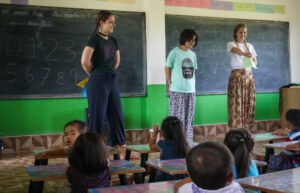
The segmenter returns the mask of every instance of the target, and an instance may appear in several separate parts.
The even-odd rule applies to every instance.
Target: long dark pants
[[[123,116],[120,98],[117,82],[117,74],[94,74],[92,73],[89,79],[87,86],[87,93],[89,113],[89,129],[92,131],[103,134],[108,134],[107,138],[110,145],[121,145],[125,144],[125,136],[124,129]],[[104,125],[104,120],[107,119],[110,128],[110,132],[106,131]]]

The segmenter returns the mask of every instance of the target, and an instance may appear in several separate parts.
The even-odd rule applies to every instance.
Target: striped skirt
[[[228,126],[231,128],[244,128],[250,130],[254,127],[255,109],[255,82],[251,71],[246,71],[242,69],[236,69],[232,71],[229,79],[228,90]]]

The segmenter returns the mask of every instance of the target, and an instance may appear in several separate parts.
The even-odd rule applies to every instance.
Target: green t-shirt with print
[[[196,54],[192,51],[190,49],[186,51],[183,50],[178,47],[176,47],[172,50],[171,50],[167,58],[166,64],[166,68],[167,67],[171,68],[171,82],[170,91],[174,92],[191,93],[195,92],[195,71],[197,68],[197,61]]]

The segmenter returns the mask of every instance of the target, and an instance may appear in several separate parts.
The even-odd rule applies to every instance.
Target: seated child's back
[[[155,124],[154,128],[154,132],[150,138],[150,149],[155,150],[159,150],[160,152],[160,159],[163,160],[183,158],[185,158],[187,153],[189,149],[188,144],[185,138],[183,133],[182,122],[178,118],[173,116],[169,116],[163,120],[161,127],[161,132]],[[181,179],[185,177],[187,175],[178,175],[172,176],[162,172],[158,171],[157,170],[155,182],[156,181],[161,181],[168,180]],[[161,139],[156,143],[157,140],[157,136],[160,131],[161,135]]]
[[[96,188],[109,186],[110,175],[106,153],[105,143],[103,137],[98,134],[90,132],[80,135],[75,142],[74,146],[71,150],[68,158],[70,166],[67,170],[67,178],[71,185],[71,193],[86,193],[88,188]]]

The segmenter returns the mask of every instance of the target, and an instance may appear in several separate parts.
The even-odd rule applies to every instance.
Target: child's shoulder
[[[300,140],[300,128],[297,128],[289,132],[288,136],[290,139],[291,140]]]

